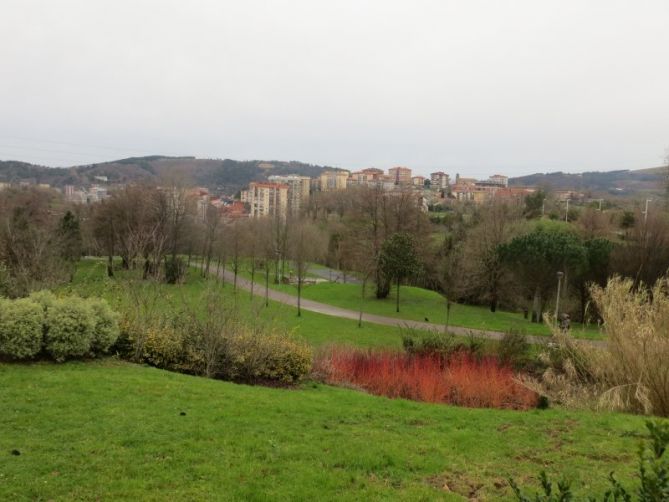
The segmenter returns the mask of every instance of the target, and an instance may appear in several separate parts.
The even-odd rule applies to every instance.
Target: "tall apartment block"
[[[292,175],[273,175],[268,178],[270,182],[282,184],[288,187],[287,195],[288,199],[288,204],[287,209],[289,214],[294,215],[298,215],[301,210],[307,205],[310,193],[311,178],[306,176]]]
[[[402,167],[393,167],[388,170],[388,174],[393,180],[395,184],[400,185],[410,185],[412,182],[412,171],[410,168]]]
[[[343,190],[347,188],[347,181],[350,175],[349,171],[325,171],[320,176],[320,191],[332,191]]]
[[[449,175],[443,172],[435,172],[430,174],[431,187],[435,189],[444,189],[448,187],[449,183]]]
[[[270,182],[271,183],[255,182],[250,182],[248,190],[241,191],[241,198],[242,202],[248,203],[250,207],[250,217],[273,216],[278,216],[283,219],[286,217],[288,208],[288,194],[289,186],[285,184]]]

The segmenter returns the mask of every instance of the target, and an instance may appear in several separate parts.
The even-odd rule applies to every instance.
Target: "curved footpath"
[[[440,332],[444,329],[443,325],[425,322],[382,316],[363,312],[362,321],[389,326],[425,330],[436,332]],[[350,310],[302,298],[300,307],[304,310],[356,321],[359,319],[359,311]],[[504,336],[504,332],[483,330],[454,326],[448,326],[448,332],[460,336],[472,336],[486,339],[499,340]],[[274,290],[270,288],[268,294],[270,299],[293,307],[297,307],[297,296]],[[534,344],[547,344],[550,340],[549,336],[541,336],[527,335],[528,342]],[[237,287],[250,292],[251,284],[249,280],[238,275],[237,280]],[[234,273],[228,270],[224,272],[218,271],[218,276],[228,283],[234,283]],[[264,297],[265,293],[264,284],[255,282],[254,295]],[[581,341],[599,346],[605,345],[605,341],[583,340]]]

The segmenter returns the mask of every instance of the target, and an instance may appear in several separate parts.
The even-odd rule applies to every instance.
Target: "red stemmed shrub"
[[[338,385],[346,384],[361,388],[373,394],[396,398],[473,407],[527,409],[537,405],[537,394],[516,382],[512,368],[501,364],[495,357],[478,358],[466,353],[454,353],[447,357],[428,354],[409,354],[392,351],[364,351],[346,348],[332,348],[322,353],[316,359],[315,370],[328,383]]]

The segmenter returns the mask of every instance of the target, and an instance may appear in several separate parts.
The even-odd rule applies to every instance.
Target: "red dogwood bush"
[[[512,368],[503,365],[494,357],[477,358],[466,353],[455,353],[446,358],[435,355],[413,355],[392,351],[364,351],[346,348],[333,348],[320,354],[315,363],[315,371],[322,375],[326,383],[354,385],[376,395],[437,403],[446,403],[460,406],[523,409],[535,407],[538,398],[537,394],[516,382]]]

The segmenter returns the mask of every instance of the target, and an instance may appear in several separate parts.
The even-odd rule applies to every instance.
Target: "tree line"
[[[418,194],[410,190],[385,191],[375,187],[360,187],[343,191],[315,193],[299,216],[255,218],[224,218],[216,207],[202,203],[187,186],[174,182],[159,187],[147,184],[129,185],[113,192],[109,198],[97,204],[71,207],[54,191],[20,188],[0,192],[0,293],[6,296],[24,296],[31,291],[72,279],[77,260],[83,255],[105,257],[109,276],[117,269],[137,269],[144,279],[177,283],[184,280],[187,268],[196,265],[202,275],[226,275],[236,291],[241,274],[250,279],[251,295],[263,287],[267,303],[271,283],[288,283],[296,285],[299,304],[311,262],[319,262],[360,280],[361,305],[372,291],[379,300],[393,295],[398,312],[401,307],[401,286],[414,285],[438,291],[445,296],[445,309],[454,301],[486,306],[490,309],[523,310],[537,322],[556,300],[557,272],[562,274],[561,304],[577,321],[596,316],[589,295],[589,284],[603,284],[613,274],[632,278],[636,287],[642,284],[652,286],[669,269],[669,216],[665,209],[600,209],[595,205],[581,207],[565,222],[544,214],[547,194],[540,190],[515,203],[493,202],[481,205],[454,203],[437,218],[425,212]]]

